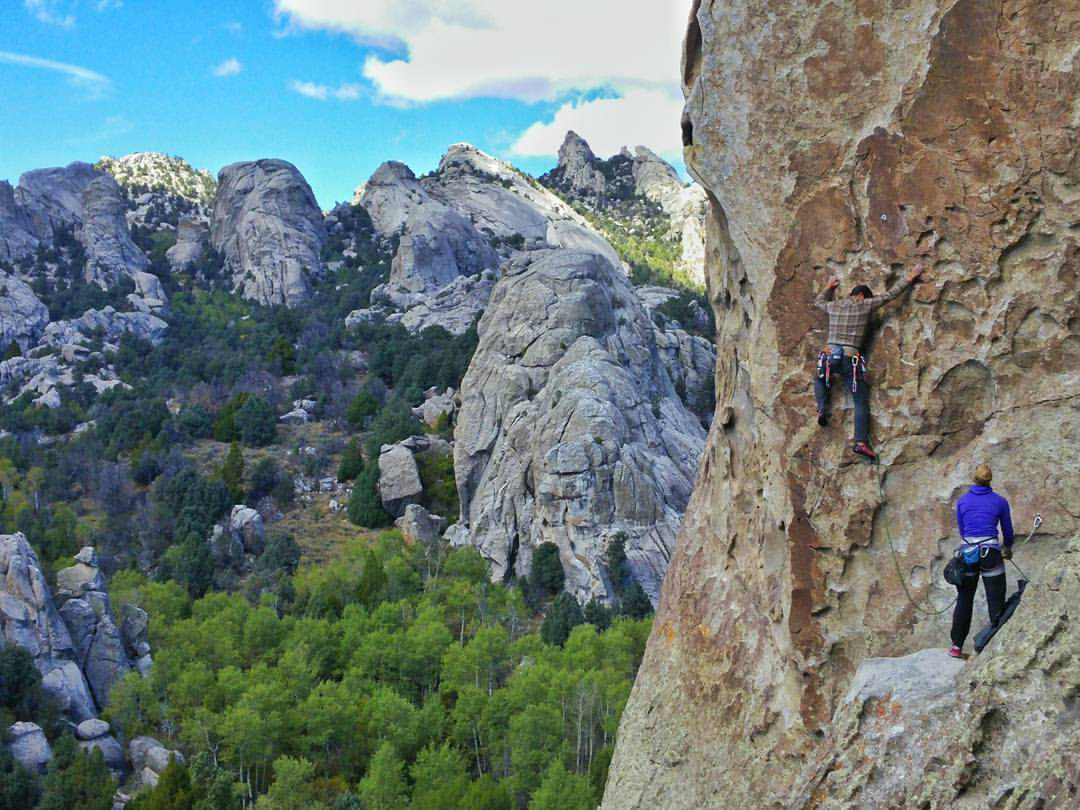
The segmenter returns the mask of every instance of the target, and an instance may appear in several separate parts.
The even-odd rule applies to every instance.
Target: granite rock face
[[[77,722],[97,716],[97,708],[83,673],[76,661],[78,654],[68,629],[54,603],[35,553],[22,533],[0,536],[0,621],[0,629],[5,640],[23,647],[33,656],[35,665],[43,677],[42,690],[54,697],[66,713]]]
[[[283,160],[264,159],[231,164],[220,171],[211,224],[211,243],[224,257],[226,271],[232,276],[236,289],[245,297],[266,305],[281,304],[295,306],[310,296],[310,278],[323,272],[321,252],[326,239],[323,217],[308,183],[293,165]]]
[[[703,445],[705,431],[680,400],[660,354],[651,320],[623,273],[599,254],[564,250],[532,252],[507,265],[479,326],[480,343],[462,383],[455,433],[455,471],[462,508],[455,543],[467,537],[492,564],[493,577],[527,576],[534,547],[546,541],[559,545],[569,591],[583,600],[612,598],[610,579],[601,562],[609,542],[623,537],[632,574],[655,600],[669,559]]]
[[[1038,510],[1046,520],[1039,536],[1016,554],[1035,582],[1052,583],[1059,573],[1053,561],[1077,533],[1078,420],[1080,207],[1076,114],[1080,102],[1079,5],[925,0],[896,4],[753,0],[740,6],[695,2],[685,48],[684,81],[688,99],[683,125],[686,165],[710,194],[706,275],[718,329],[717,412],[646,653],[623,719],[604,799],[605,810],[734,806],[796,807],[810,771],[846,745],[839,714],[861,664],[869,658],[901,656],[947,644],[951,593],[940,572],[956,540],[953,507],[979,461],[988,462],[1021,530]],[[834,425],[822,431],[815,423],[811,373],[826,324],[811,302],[834,273],[846,289],[863,281],[879,291],[917,260],[930,265],[925,282],[883,311],[869,350],[873,434],[881,466],[856,464],[848,447],[851,425],[843,392],[834,392]],[[972,784],[955,806],[987,806],[981,785],[1017,783],[1005,806],[1035,807],[1035,794],[1077,790],[1072,730],[1047,724],[1042,731],[1062,745],[1030,769],[1042,746],[1009,758],[987,755],[999,774]],[[1020,631],[1023,613],[1040,609],[1033,591],[1003,633],[999,655],[967,665],[986,673],[1032,660],[1036,671],[975,687],[994,700],[1030,706],[1059,694],[1039,673]],[[867,775],[861,805],[874,805],[872,780],[922,779],[925,789],[895,787],[886,804],[918,807],[920,791],[961,792],[953,758],[919,760],[907,774],[902,743],[866,751],[879,776]],[[1026,729],[1039,721],[1008,711],[940,727],[936,733],[970,752],[976,730],[992,752],[1007,749],[1011,723]],[[1076,660],[1076,636],[1059,631],[1057,643]]]
[[[172,270],[179,271],[201,258],[209,244],[209,232],[207,226],[199,220],[191,217],[184,217],[179,220],[176,243],[166,251],[166,258]]]
[[[43,730],[37,724],[30,722],[16,722],[7,729],[7,735],[10,740],[8,744],[12,755],[22,767],[34,773],[43,773],[52,759],[53,753]]]
[[[10,262],[30,254],[37,248],[39,241],[32,231],[32,224],[26,211],[17,204],[12,186],[6,181],[0,181],[0,262]]]
[[[387,512],[393,516],[402,516],[409,504],[416,503],[423,494],[423,486],[419,474],[419,470],[412,451],[402,443],[392,445],[387,445],[382,448],[378,460],[379,472],[378,489],[382,503]]]
[[[85,279],[108,288],[121,278],[144,274],[150,263],[149,259],[132,241],[125,216],[125,204],[122,191],[111,176],[101,173],[85,185],[81,195],[81,223],[76,236],[86,249]]]
[[[33,346],[40,337],[49,321],[48,309],[37,297],[28,285],[16,277],[0,272],[0,350],[4,350],[14,341],[23,353]]]

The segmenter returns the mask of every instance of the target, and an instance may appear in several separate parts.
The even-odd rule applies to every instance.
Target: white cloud
[[[123,4],[122,0],[97,0],[95,7],[96,11],[101,12],[109,10],[121,8]]]
[[[0,51],[0,63],[6,63],[54,71],[66,75],[71,84],[85,90],[90,97],[97,98],[108,92],[111,87],[111,81],[105,76],[92,70],[79,66],[12,52]]]
[[[658,91],[646,90],[631,90],[621,97],[568,102],[559,108],[550,122],[535,122],[521,134],[510,148],[512,154],[524,156],[546,156],[556,154],[568,130],[573,130],[586,139],[596,154],[604,156],[612,155],[624,146],[644,145],[661,154],[678,154],[681,150],[680,119],[682,107],[682,98]]]
[[[367,56],[362,71],[382,101],[399,104],[490,97],[528,102],[575,99],[598,91],[623,98],[624,104],[566,103],[549,127],[566,120],[593,119],[601,109],[622,116],[623,140],[646,144],[662,124],[677,133],[679,116],[674,104],[680,97],[678,76],[681,44],[690,4],[665,0],[554,0],[526,3],[503,0],[395,0],[274,0],[274,12],[291,30],[310,29],[346,33],[360,43],[380,47],[384,52]],[[540,122],[519,138],[521,149],[534,149],[546,138]],[[668,124],[650,119],[633,119],[630,110],[673,116]],[[606,137],[597,120],[598,136]]]
[[[230,57],[212,69],[213,75],[220,78],[230,77],[239,74],[243,69],[243,65],[236,58]]]
[[[290,89],[306,97],[322,101],[332,99],[342,101],[354,101],[360,99],[365,94],[365,89],[362,85],[354,83],[344,83],[335,87],[308,81],[293,80],[289,85]]]
[[[24,6],[35,18],[41,22],[69,29],[73,27],[75,22],[74,9],[75,4],[66,0],[24,0]]]

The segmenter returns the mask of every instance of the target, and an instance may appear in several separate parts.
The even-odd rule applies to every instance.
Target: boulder
[[[405,507],[404,514],[395,521],[395,525],[401,532],[406,542],[410,544],[418,543],[427,546],[437,542],[446,527],[447,522],[446,518],[429,513],[426,509],[418,504],[410,504]]]
[[[52,751],[44,732],[39,726],[31,722],[17,722],[8,727],[7,734],[10,740],[8,747],[16,761],[24,768],[34,773],[40,774],[45,772],[47,765],[52,760]]]
[[[17,344],[21,351],[25,352],[35,345],[49,322],[48,308],[39,300],[27,284],[13,276],[0,271],[0,351],[5,351],[13,343]]]
[[[322,214],[307,182],[293,164],[280,160],[265,159],[231,164],[220,171],[211,224],[211,244],[224,255],[225,268],[241,295],[266,305],[281,304],[295,306],[310,297],[310,277],[322,274],[321,250],[326,240]]]
[[[168,749],[156,739],[148,736],[139,736],[132,739],[128,746],[128,754],[133,770],[137,773],[142,773],[144,769],[148,769],[159,775],[164,771],[168,764],[170,757],[174,757],[180,762],[184,762],[184,757],[179,751]]]
[[[444,416],[448,421],[451,420],[457,408],[454,389],[449,388],[440,394],[434,387],[425,391],[425,400],[421,405],[412,409],[414,415],[430,427],[436,427]]]
[[[604,810],[716,806],[829,807],[1068,806],[1080,790],[1075,723],[1062,713],[1075,703],[1076,621],[1060,556],[1080,528],[1075,482],[1080,463],[1075,395],[1080,354],[1080,297],[1076,296],[1080,173],[1074,115],[1080,100],[1080,55],[1075,48],[1076,3],[1024,6],[993,0],[827,3],[804,0],[750,0],[738,6],[694,2],[685,51],[684,158],[689,171],[708,191],[706,268],[717,327],[717,394],[722,426],[714,425],[639,672],[622,719],[603,801]],[[995,469],[994,488],[1009,499],[1018,529],[1040,511],[1045,521],[1038,537],[1017,551],[1018,562],[1038,585],[989,648],[961,672],[957,710],[906,715],[904,701],[845,701],[866,659],[899,657],[948,644],[950,588],[940,574],[956,542],[955,502],[983,460]],[[827,324],[812,302],[831,276],[881,292],[919,261],[931,268],[916,288],[882,310],[868,344],[872,437],[882,463],[872,467],[853,460],[844,392],[834,391],[834,423],[825,430],[815,425],[811,375]]]
[[[76,738],[84,741],[93,740],[109,733],[110,729],[110,725],[106,722],[98,718],[93,718],[79,723],[76,729]]]
[[[417,502],[424,491],[416,462],[412,452],[401,444],[383,446],[378,459],[379,473],[378,489],[382,503],[387,512],[393,516],[401,516],[408,504]]]
[[[177,240],[166,252],[166,258],[171,269],[175,272],[181,271],[191,264],[201,259],[209,245],[210,235],[209,230],[205,222],[191,217],[181,217],[177,229]]]
[[[454,437],[454,464],[461,504],[460,529],[491,563],[493,578],[527,577],[534,547],[548,541],[559,546],[566,575],[566,588],[583,602],[593,597],[610,601],[615,593],[602,561],[610,541],[623,537],[632,577],[656,600],[706,436],[700,424],[681,402],[657,349],[655,327],[624,275],[600,254],[565,250],[535,252],[508,265],[481,320],[479,345],[462,383]]]
[[[234,538],[242,543],[244,552],[248,554],[260,554],[265,546],[265,533],[264,524],[261,514],[255,509],[242,505],[235,505],[230,513],[229,530]]]
[[[135,659],[145,655],[149,652],[149,617],[145,610],[130,604],[123,604],[120,609],[121,623],[120,627],[122,640],[130,658]]]
[[[279,421],[285,424],[296,425],[303,425],[308,423],[310,419],[309,413],[303,409],[297,408],[279,417]]]
[[[58,597],[79,597],[90,591],[104,592],[106,588],[106,581],[99,568],[78,561],[75,565],[59,570],[56,575]]]
[[[105,763],[111,772],[123,774],[127,771],[127,764],[124,754],[123,748],[113,736],[106,734],[96,738],[78,742],[79,748],[88,753],[98,750],[102,753]]]

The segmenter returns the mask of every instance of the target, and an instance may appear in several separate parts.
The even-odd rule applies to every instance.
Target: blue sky
[[[174,153],[211,172],[234,161],[276,156],[293,162],[307,178],[323,208],[346,198],[385,159],[403,160],[419,173],[432,169],[449,144],[465,140],[537,174],[551,167],[564,131],[573,127],[603,155],[640,142],[677,161],[681,98],[677,84],[679,47],[690,0],[453,0],[73,0],[0,0],[0,178],[13,182],[28,169],[146,150]]]

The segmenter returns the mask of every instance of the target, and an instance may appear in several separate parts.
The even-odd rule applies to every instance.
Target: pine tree
[[[219,476],[227,486],[234,503],[242,502],[245,490],[244,485],[244,462],[239,443],[234,441],[231,445],[223,465],[220,470]]]

